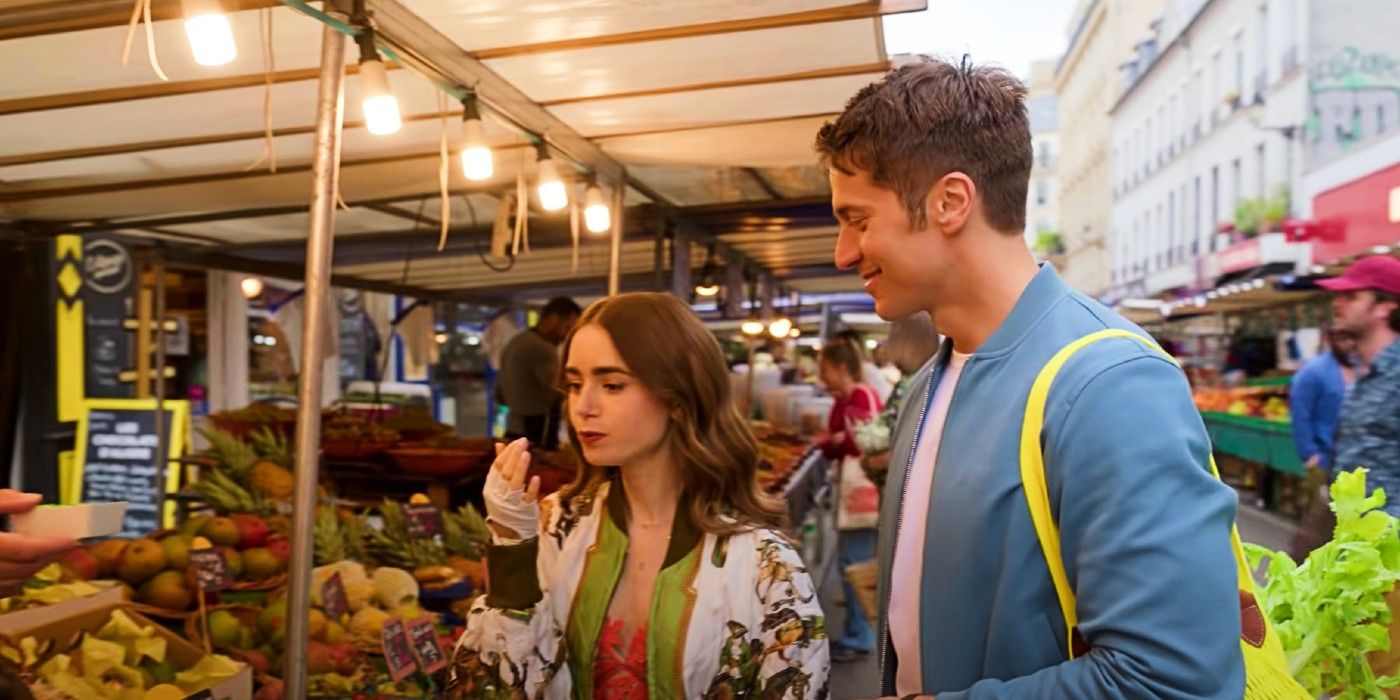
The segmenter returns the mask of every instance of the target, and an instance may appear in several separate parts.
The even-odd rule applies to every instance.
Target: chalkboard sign
[[[382,632],[381,645],[390,675],[395,682],[401,681],[417,671],[417,659],[413,651],[402,620],[393,618],[385,623]]]
[[[336,572],[331,575],[327,581],[323,584],[321,589],[323,606],[329,619],[333,621],[338,621],[349,612],[349,608],[347,596],[340,574]]]
[[[408,633],[413,645],[413,649],[419,663],[420,668],[426,673],[434,673],[447,667],[448,663],[447,658],[440,644],[432,617],[424,616],[409,622]]]
[[[167,457],[160,456],[153,400],[90,400],[79,425],[78,438],[83,457],[77,502],[125,501],[129,503],[120,535],[124,537],[138,537],[166,526],[170,522],[164,507],[164,495],[178,486],[178,466],[173,472],[166,467],[183,449],[189,405],[182,401],[165,401],[163,434]]]
[[[234,584],[233,578],[221,553],[213,548],[195,550],[189,551],[189,561],[195,573],[196,581],[201,590],[207,592],[220,592]]]
[[[406,526],[409,536],[416,539],[425,538],[431,538],[441,534],[442,528],[439,510],[435,505],[427,504],[412,504],[404,507]]]
[[[118,374],[134,366],[133,346],[135,335],[122,326],[126,318],[134,316],[133,305],[135,270],[130,250],[120,241],[108,237],[86,240],[83,251],[81,298],[83,302],[84,330],[85,395],[94,398],[128,398],[134,395],[134,384],[120,382]]]

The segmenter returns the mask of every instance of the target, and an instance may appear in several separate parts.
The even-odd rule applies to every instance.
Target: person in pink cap
[[[1334,328],[1356,335],[1360,366],[1354,386],[1344,401],[1337,427],[1332,464],[1336,470],[1369,469],[1368,486],[1382,487],[1388,495],[1387,511],[1400,518],[1400,259],[1387,256],[1371,256],[1355,262],[1340,277],[1319,281],[1319,286],[1333,292]]]

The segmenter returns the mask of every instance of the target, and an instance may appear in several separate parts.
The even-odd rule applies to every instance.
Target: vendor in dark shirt
[[[581,307],[569,297],[557,297],[549,301],[543,308],[535,325],[511,339],[502,352],[501,368],[497,385],[497,398],[509,408],[506,439],[527,438],[532,445],[548,450],[558,449],[559,409],[561,395],[557,387],[558,365],[558,347],[569,334],[581,314]]]

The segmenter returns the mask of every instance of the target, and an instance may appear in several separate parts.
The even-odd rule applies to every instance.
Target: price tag
[[[404,511],[409,535],[415,538],[430,538],[442,533],[442,528],[440,514],[436,505],[424,504],[422,505],[406,505]]]
[[[448,664],[447,658],[441,646],[432,617],[424,616],[409,622],[408,633],[413,646],[413,650],[423,671],[430,674],[445,668]]]
[[[344,615],[349,612],[348,601],[345,589],[340,574],[336,571],[324,582],[321,589],[323,606],[329,619],[336,621],[340,621]]]
[[[384,624],[381,642],[387,666],[391,676],[395,682],[401,681],[417,671],[417,661],[403,624],[402,620],[394,618]]]
[[[215,549],[208,549],[194,550],[189,553],[189,561],[195,572],[197,582],[201,590],[208,592],[216,592],[224,590],[231,586],[234,582],[223,556]]]

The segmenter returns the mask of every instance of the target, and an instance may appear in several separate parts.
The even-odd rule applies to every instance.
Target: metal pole
[[[613,228],[611,236],[610,262],[608,278],[608,296],[617,295],[620,291],[620,274],[622,235],[624,223],[623,199],[625,183],[619,182],[613,191],[612,212],[612,218]]]
[[[340,153],[343,110],[344,36],[327,24],[323,29],[314,147],[313,182],[306,256],[302,351],[299,381],[292,550],[287,608],[286,649],[284,672],[285,698],[306,698],[308,619],[313,553],[312,543],[318,480],[324,338],[321,329],[326,317]]]

